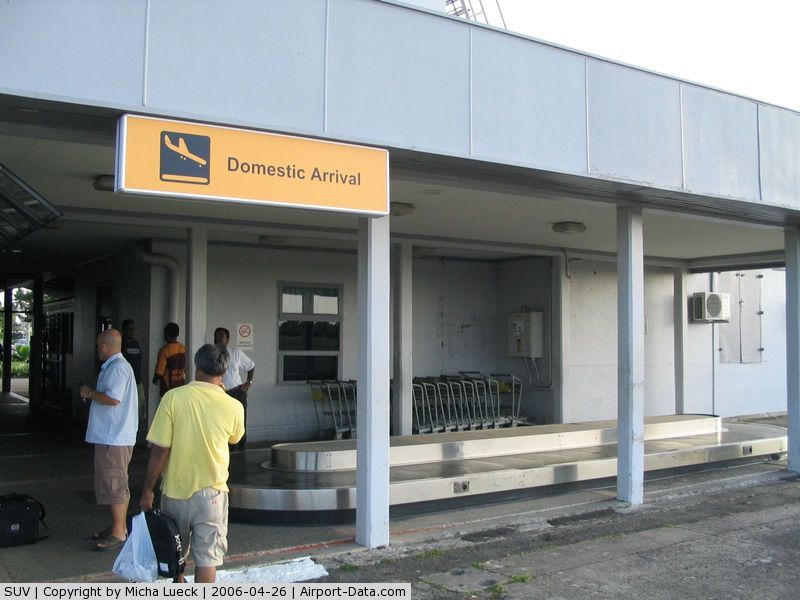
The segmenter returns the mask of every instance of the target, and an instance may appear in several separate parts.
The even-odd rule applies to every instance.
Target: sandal
[[[98,532],[92,533],[90,539],[95,540],[104,540],[111,535],[112,529],[113,527],[109,526],[104,529]]]
[[[95,550],[100,551],[104,551],[113,550],[121,547],[125,543],[126,539],[121,539],[113,535],[110,535],[105,539],[101,542],[95,545]]]

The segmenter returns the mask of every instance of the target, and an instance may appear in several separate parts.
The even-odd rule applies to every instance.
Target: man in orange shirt
[[[184,385],[186,380],[185,370],[186,362],[186,351],[185,346],[177,341],[179,333],[179,326],[175,323],[168,323],[164,329],[164,338],[167,343],[158,350],[157,362],[153,379],[154,384],[158,383],[160,387],[160,397],[163,397],[166,392],[174,388]]]

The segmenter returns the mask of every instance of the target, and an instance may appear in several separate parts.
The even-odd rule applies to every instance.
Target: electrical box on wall
[[[730,308],[730,295],[726,293],[698,292],[693,294],[692,303],[692,320],[695,322],[726,322],[730,320],[731,311]]]
[[[544,354],[544,313],[540,311],[533,311],[529,312],[517,312],[508,314],[508,353],[509,357],[528,358],[542,358]]]

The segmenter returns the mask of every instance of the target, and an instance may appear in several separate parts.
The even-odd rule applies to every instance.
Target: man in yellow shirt
[[[241,404],[225,393],[221,382],[228,366],[228,352],[223,348],[206,343],[193,357],[196,370],[195,381],[166,393],[162,399],[147,437],[153,445],[140,505],[143,510],[153,510],[154,489],[159,477],[163,475],[161,506],[162,512],[174,519],[180,531],[184,547],[190,550],[196,566],[195,583],[210,583],[215,581],[217,567],[222,564],[227,550],[229,444],[236,444],[244,434],[244,411]]]

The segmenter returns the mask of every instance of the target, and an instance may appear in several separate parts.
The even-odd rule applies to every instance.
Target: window
[[[280,284],[280,312],[278,322],[278,336],[279,382],[304,382],[308,380],[339,379],[341,351],[341,286],[314,286],[295,284]]]

